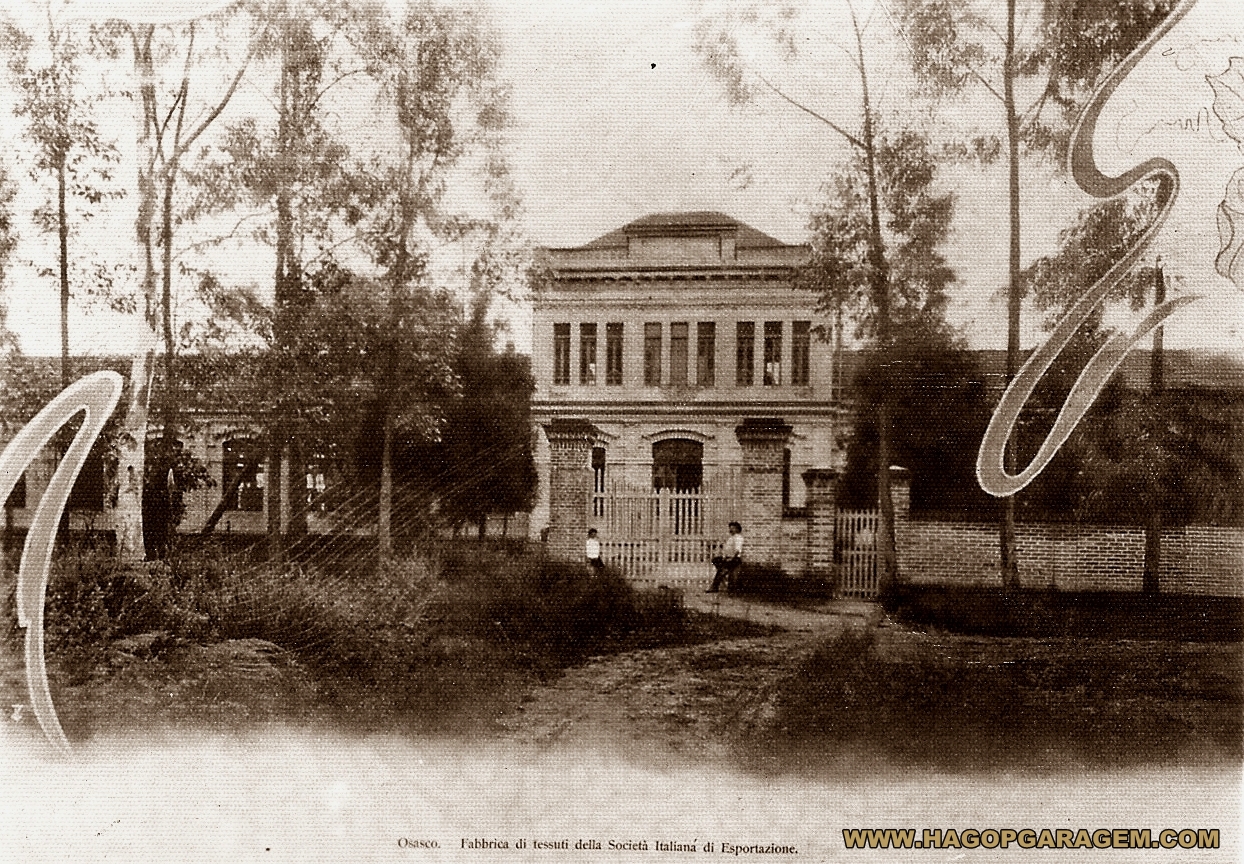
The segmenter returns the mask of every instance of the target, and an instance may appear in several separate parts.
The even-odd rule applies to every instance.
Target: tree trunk
[[[1151,476],[1148,480],[1147,508],[1145,526],[1145,552],[1142,590],[1145,595],[1156,595],[1161,591],[1160,576],[1162,554],[1163,506],[1163,486],[1161,478]],[[1150,398],[1153,412],[1160,412],[1162,393],[1164,385],[1163,352],[1163,327],[1159,327],[1154,331],[1150,373]],[[1155,307],[1165,302],[1165,280],[1160,261],[1155,269],[1154,300]]]
[[[136,354],[132,357],[130,379],[130,398],[125,416],[120,426],[117,444],[117,490],[114,517],[117,557],[125,562],[138,563],[145,559],[142,506],[149,396],[154,360],[154,348]]]
[[[1007,30],[1006,51],[1003,68],[1004,101],[1007,129],[1009,198],[1009,274],[1006,373],[1005,385],[1009,386],[1018,371],[1020,350],[1020,318],[1022,295],[1021,274],[1019,153],[1019,123],[1014,94],[1015,62],[1015,26],[1016,0],[1007,0]],[[1001,575],[1004,590],[1008,592],[1019,588],[1019,567],[1016,537],[1016,514],[1015,495],[1004,497],[999,531]],[[1005,446],[1004,463],[1008,474],[1017,474],[1017,461],[1014,443],[1011,439]]]
[[[61,378],[62,391],[71,384],[69,364],[70,351],[68,322],[70,293],[68,246],[67,185],[66,167],[63,154],[57,167],[58,193],[58,225],[60,284]]]
[[[142,292],[144,304],[144,344],[131,360],[130,399],[119,432],[114,519],[117,557],[123,561],[140,562],[145,559],[142,520],[142,499],[150,391],[154,360],[154,347],[159,340],[155,330],[156,285],[153,228],[156,203],[154,129],[151,121],[155,111],[155,82],[151,45],[154,27],[146,26],[132,34],[136,77],[139,81],[140,99],[137,148],[138,159],[136,237],[143,254]]]
[[[274,566],[279,567],[284,563],[284,539],[281,528],[282,507],[281,509],[282,445],[281,436],[275,427],[269,431],[265,485],[265,501],[267,509],[268,561]]]
[[[377,535],[379,553],[382,561],[388,561],[392,556],[391,516],[392,508],[392,454],[395,426],[392,408],[386,407],[384,421],[382,460],[380,479],[378,510]]]
[[[293,215],[291,201],[292,161],[295,157],[293,65],[295,16],[285,3],[281,10],[281,63],[279,93],[277,143],[274,298],[274,320],[273,341],[278,351],[289,346],[291,339],[292,319],[299,280],[295,259],[293,236]],[[283,508],[281,463],[284,447],[273,442],[269,452],[269,463],[275,467],[269,494],[268,544],[270,559],[276,562],[282,561],[284,545],[282,522]],[[272,436],[287,439],[291,433],[288,413],[283,405],[278,404],[272,427]]]
[[[856,38],[862,93],[863,121],[863,137],[868,179],[870,213],[870,243],[869,254],[872,266],[873,299],[876,316],[876,339],[883,367],[887,368],[885,361],[890,351],[891,331],[888,274],[881,220],[876,160],[875,133],[861,34],[852,6],[851,15]],[[879,555],[879,590],[883,592],[899,580],[890,471],[890,405],[893,397],[887,382],[883,378],[880,397],[876,406],[878,430],[878,458],[877,491],[880,520]]]
[[[242,469],[236,472],[230,483],[223,491],[219,502],[200,531],[201,537],[211,534],[219,521],[228,510],[231,497],[236,494],[244,478],[256,464],[256,460],[246,460]]]

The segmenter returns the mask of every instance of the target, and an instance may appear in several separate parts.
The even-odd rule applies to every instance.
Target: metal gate
[[[835,557],[839,567],[838,594],[845,597],[874,598],[878,591],[876,539],[879,525],[879,516],[876,510],[838,511],[835,526]]]
[[[711,560],[726,535],[728,522],[738,518],[740,504],[737,474],[724,472],[715,477],[711,487],[692,491],[655,490],[614,485],[607,491],[594,491],[589,507],[589,525],[599,531],[603,561],[632,581],[684,585],[710,578],[713,572]]]

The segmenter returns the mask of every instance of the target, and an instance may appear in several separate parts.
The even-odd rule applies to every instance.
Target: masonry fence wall
[[[1024,587],[1076,591],[1139,592],[1142,587],[1145,539],[1142,527],[1046,523],[1017,524],[1017,538],[1021,583]],[[912,519],[909,510],[909,498],[905,488],[895,495],[897,548],[903,580],[912,584],[1001,586],[998,525]],[[1190,526],[1163,530],[1160,584],[1162,593],[1244,597],[1244,528]]]

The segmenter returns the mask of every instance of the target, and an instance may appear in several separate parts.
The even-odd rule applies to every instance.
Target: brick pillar
[[[806,489],[807,535],[807,548],[806,559],[809,575],[819,578],[826,578],[832,575],[835,555],[837,471],[833,469],[809,469],[802,474]]]
[[[778,418],[755,419],[750,417],[735,429],[743,454],[743,516],[741,520],[745,539],[744,559],[749,562],[777,567],[781,562],[782,476],[784,462],[783,455],[793,428]]]
[[[900,580],[905,569],[905,562],[909,558],[903,553],[911,547],[907,536],[910,517],[910,495],[911,475],[909,470],[903,467],[892,465],[890,469],[891,494],[894,510],[895,534],[895,550]]]
[[[584,559],[584,546],[587,532],[588,506],[592,485],[590,451],[600,438],[600,431],[586,420],[562,420],[558,419],[544,426],[550,446],[549,507],[548,536],[546,550],[551,559],[565,561],[580,561]]]

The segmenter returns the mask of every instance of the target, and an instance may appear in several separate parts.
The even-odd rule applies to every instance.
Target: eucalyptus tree
[[[884,354],[869,350],[852,386],[860,404],[872,404],[884,398],[893,399],[892,453],[914,472],[913,494],[934,488],[944,505],[980,505],[969,484],[975,456],[970,433],[982,433],[987,419],[980,376],[960,338],[946,322],[945,311],[957,277],[941,251],[952,226],[954,195],[936,188],[938,160],[924,135],[911,130],[879,135],[876,144],[878,188],[888,263],[891,325],[896,335]],[[835,316],[844,311],[856,324],[857,336],[872,341],[876,318],[868,257],[871,219],[865,161],[857,156],[835,170],[825,186],[825,198],[812,213],[809,262],[800,270],[795,284],[816,294],[818,311]],[[868,506],[877,499],[874,479],[881,464],[877,454],[878,430],[874,417],[863,413],[853,424],[844,486],[854,506]],[[864,490],[865,476],[874,485],[871,494]]]
[[[498,80],[500,47],[482,6],[447,6],[427,0],[411,0],[393,12],[379,2],[362,7],[362,26],[354,32],[355,47],[374,86],[378,124],[392,132],[388,140],[361,169],[365,218],[361,221],[360,242],[378,271],[386,293],[387,315],[377,397],[381,444],[377,535],[382,558],[392,554],[393,454],[398,433],[433,435],[441,417],[427,401],[427,383],[410,377],[411,364],[430,370],[451,370],[453,343],[419,323],[429,308],[437,308],[433,261],[437,249],[495,221],[489,216],[447,203],[445,194],[451,183],[460,189],[479,177],[479,191],[484,196],[496,168],[497,133],[508,122],[504,88]]]
[[[83,72],[84,59],[89,65],[95,47],[92,29],[80,23],[60,21],[55,15],[52,2],[45,0],[38,9],[40,24],[30,33],[11,20],[0,25],[0,36],[8,49],[8,67],[15,91],[14,115],[24,122],[24,133],[32,147],[30,171],[32,179],[41,185],[49,178],[54,190],[34,208],[34,220],[41,232],[57,236],[56,266],[38,265],[39,276],[55,275],[59,285],[61,388],[69,386],[71,272],[74,262],[69,249],[80,225],[94,215],[93,208],[124,193],[114,182],[113,171],[120,157],[117,148],[101,131],[95,116],[97,105],[110,94]]]
[[[1160,591],[1163,525],[1198,517],[1237,518],[1237,507],[1227,490],[1238,486],[1242,470],[1229,442],[1238,437],[1238,421],[1216,395],[1192,387],[1170,392],[1164,384],[1162,327],[1154,331],[1147,394],[1110,392],[1089,416],[1086,432],[1078,437],[1079,511],[1094,518],[1117,518],[1117,501],[1124,497],[1136,505],[1131,512],[1143,518],[1146,538],[1142,590],[1153,595]],[[1023,274],[1026,289],[1032,292],[1037,308],[1050,313],[1047,329],[1133,247],[1158,216],[1169,190],[1164,183],[1154,182],[1081,211],[1073,225],[1061,232],[1058,250],[1035,261]],[[1150,302],[1159,306],[1165,299],[1170,276],[1159,259],[1154,264],[1134,267],[1121,278],[1105,299],[1106,304],[1127,304],[1135,312]],[[1081,325],[1080,342],[1088,341],[1094,351],[1108,332],[1103,322],[1104,307],[1100,307]],[[1040,440],[1046,430],[1038,430],[1035,439]],[[1061,404],[1062,392],[1052,403]],[[1040,401],[1040,388],[1033,401]]]
[[[998,108],[996,124],[1003,132],[974,137],[971,148],[961,146],[960,151],[991,161],[1006,152],[1008,201],[1007,380],[1008,385],[1020,367],[1020,322],[1023,297],[1021,203],[1021,167],[1024,155],[1064,155],[1072,125],[1081,103],[1099,77],[1130,52],[1169,12],[1177,0],[1127,0],[1106,3],[1088,0],[897,0],[897,15],[917,73],[927,90],[938,96],[972,92]],[[1000,548],[1004,587],[1014,588],[1019,585],[1014,496],[1006,496],[1000,526]],[[1007,472],[1016,473],[1016,451],[1009,443],[1005,455]]]
[[[257,58],[266,73],[255,86],[274,110],[250,115],[228,125],[212,153],[192,173],[197,198],[191,210],[197,215],[242,209],[253,228],[250,236],[272,247],[274,254],[272,306],[262,316],[262,336],[270,351],[265,365],[269,408],[268,455],[270,486],[280,488],[282,467],[296,443],[303,403],[316,398],[282,358],[296,338],[302,311],[310,297],[304,274],[309,266],[321,267],[341,228],[349,235],[360,217],[343,134],[327,120],[334,110],[333,98],[362,75],[362,62],[342,32],[361,27],[358,11],[342,2],[295,2],[275,0],[262,8],[269,24]],[[268,509],[269,552],[274,559],[282,557],[282,523],[297,523],[297,514],[283,514],[281,496],[273,496]]]
[[[843,120],[793,95],[749,61],[741,37],[752,34],[771,40],[786,61],[798,58],[808,40],[800,37],[801,22],[796,9],[752,4],[724,16],[717,11],[703,17],[698,29],[696,47],[709,69],[721,79],[732,104],[745,104],[768,92],[817,121],[847,145],[861,165],[863,187],[858,194],[869,216],[859,227],[864,232],[856,246],[862,258],[854,264],[866,275],[871,337],[883,367],[895,335],[891,309],[891,262],[885,239],[879,160],[879,115],[871,90],[870,62],[875,58],[866,49],[865,33],[878,19],[873,15],[861,21],[853,0],[844,3],[849,17],[848,46],[831,41],[830,49],[845,55],[858,88],[858,101],[844,109],[848,117],[854,110],[857,120]],[[894,513],[890,482],[892,393],[884,384],[875,405],[878,455],[877,494],[881,525],[879,544],[882,589],[899,577],[895,544]],[[830,104],[838,101],[836,93],[818,95]]]
[[[178,348],[174,320],[174,242],[178,225],[176,194],[184,165],[194,147],[219,118],[237,90],[261,41],[263,21],[241,2],[202,20],[168,24],[120,23],[110,28],[112,56],[130,55],[135,88],[129,93],[136,106],[138,118],[136,131],[137,191],[136,235],[142,259],[140,291],[146,349],[136,352],[131,368],[129,398],[117,443],[118,469],[115,515],[118,555],[131,559],[145,558],[142,525],[142,497],[151,384],[156,343],[163,340],[165,372],[164,434],[175,438],[177,409],[174,359]]]

